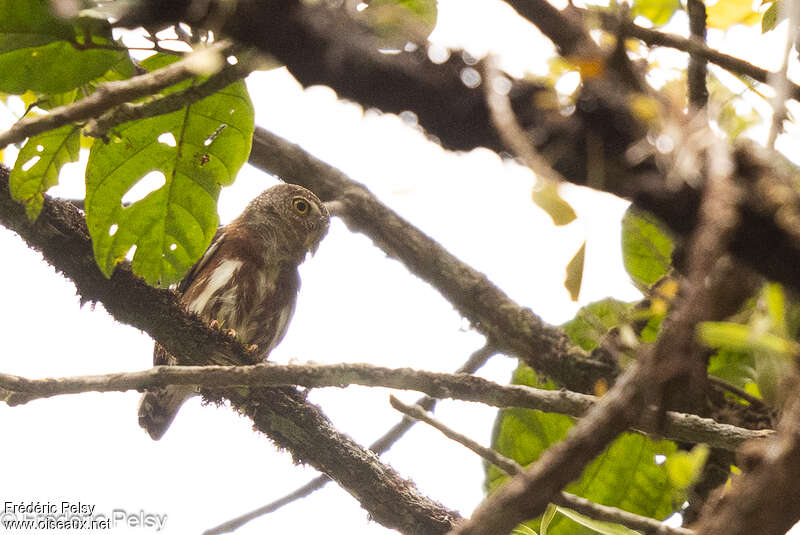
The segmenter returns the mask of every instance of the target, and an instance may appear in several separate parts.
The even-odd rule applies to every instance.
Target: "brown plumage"
[[[209,248],[180,284],[181,300],[188,310],[197,314],[207,321],[215,320],[224,329],[232,329],[244,345],[256,345],[256,354],[262,361],[282,339],[293,314],[300,281],[297,269],[308,253],[316,250],[329,225],[329,215],[325,205],[311,192],[297,185],[281,184],[266,190],[250,203],[240,216],[220,230]],[[163,436],[183,402],[196,392],[190,387],[175,386],[150,390],[143,395],[139,407],[139,423],[155,441]],[[154,365],[176,365],[177,360],[159,345],[154,346]]]

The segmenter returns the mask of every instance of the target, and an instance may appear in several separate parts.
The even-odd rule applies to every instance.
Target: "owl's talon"
[[[228,329],[226,332],[227,336],[231,338],[236,338],[237,334],[235,330],[233,329]]]
[[[247,351],[253,353],[257,351],[258,347],[258,345],[256,344],[252,344],[247,347]]]
[[[217,329],[220,327],[220,323],[216,319],[212,319],[209,323],[209,327],[212,329]]]

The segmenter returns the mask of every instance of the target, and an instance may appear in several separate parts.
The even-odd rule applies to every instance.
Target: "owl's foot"
[[[215,319],[214,319],[210,321],[208,325],[209,327],[210,328],[215,330],[220,328],[220,323]]]
[[[237,334],[235,330],[233,329],[227,329],[226,332],[227,336],[231,338],[236,338]]]
[[[258,349],[258,345],[256,344],[252,344],[247,347],[247,351],[251,353],[255,353]]]

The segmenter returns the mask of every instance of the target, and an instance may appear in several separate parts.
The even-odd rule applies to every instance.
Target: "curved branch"
[[[30,247],[41,252],[45,260],[74,282],[82,302],[100,302],[116,320],[146,331],[184,364],[242,364],[248,362],[247,349],[223,332],[208,329],[199,318],[184,311],[171,291],[154,289],[133,275],[127,265],[120,265],[109,280],[96,267],[84,218],[73,205],[46,197],[41,214],[35,224],[28,221],[22,206],[12,200],[8,190],[8,169],[0,166],[0,224],[18,233]],[[309,403],[293,388],[252,388],[246,393],[236,390],[227,390],[222,393],[240,411],[253,419],[254,427],[269,436],[276,444],[290,451],[298,462],[305,462],[331,477],[355,497],[377,522],[405,533],[445,533],[460,516],[419,493],[414,485],[380,462],[377,457],[334,428],[319,408]]]
[[[376,199],[365,186],[352,180],[335,168],[315,158],[299,147],[261,128],[256,128],[250,158],[251,164],[286,180],[309,188],[325,201],[340,200],[345,207],[340,216],[351,230],[362,232],[391,257],[400,261],[413,273],[433,286],[478,330],[486,335],[500,351],[518,357],[535,369],[552,377],[572,390],[591,392],[597,380],[603,378],[611,382],[617,373],[616,364],[591,358],[585,352],[573,345],[562,331],[547,324],[529,309],[518,305],[484,275],[462,262],[443,247]]]

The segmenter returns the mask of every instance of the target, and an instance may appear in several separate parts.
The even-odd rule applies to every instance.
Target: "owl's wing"
[[[215,234],[209,247],[201,258],[191,268],[178,285],[177,289],[180,294],[183,295],[203,268],[214,257],[225,234],[225,227],[219,227]]]
[[[198,262],[195,263],[178,285],[177,290],[182,295],[186,292],[202,269],[215,255],[218,250],[221,240],[225,233],[224,227],[220,227],[215,234],[210,246]],[[153,363],[155,366],[160,365],[173,365],[177,364],[176,359],[159,344],[155,342],[153,354]]]

